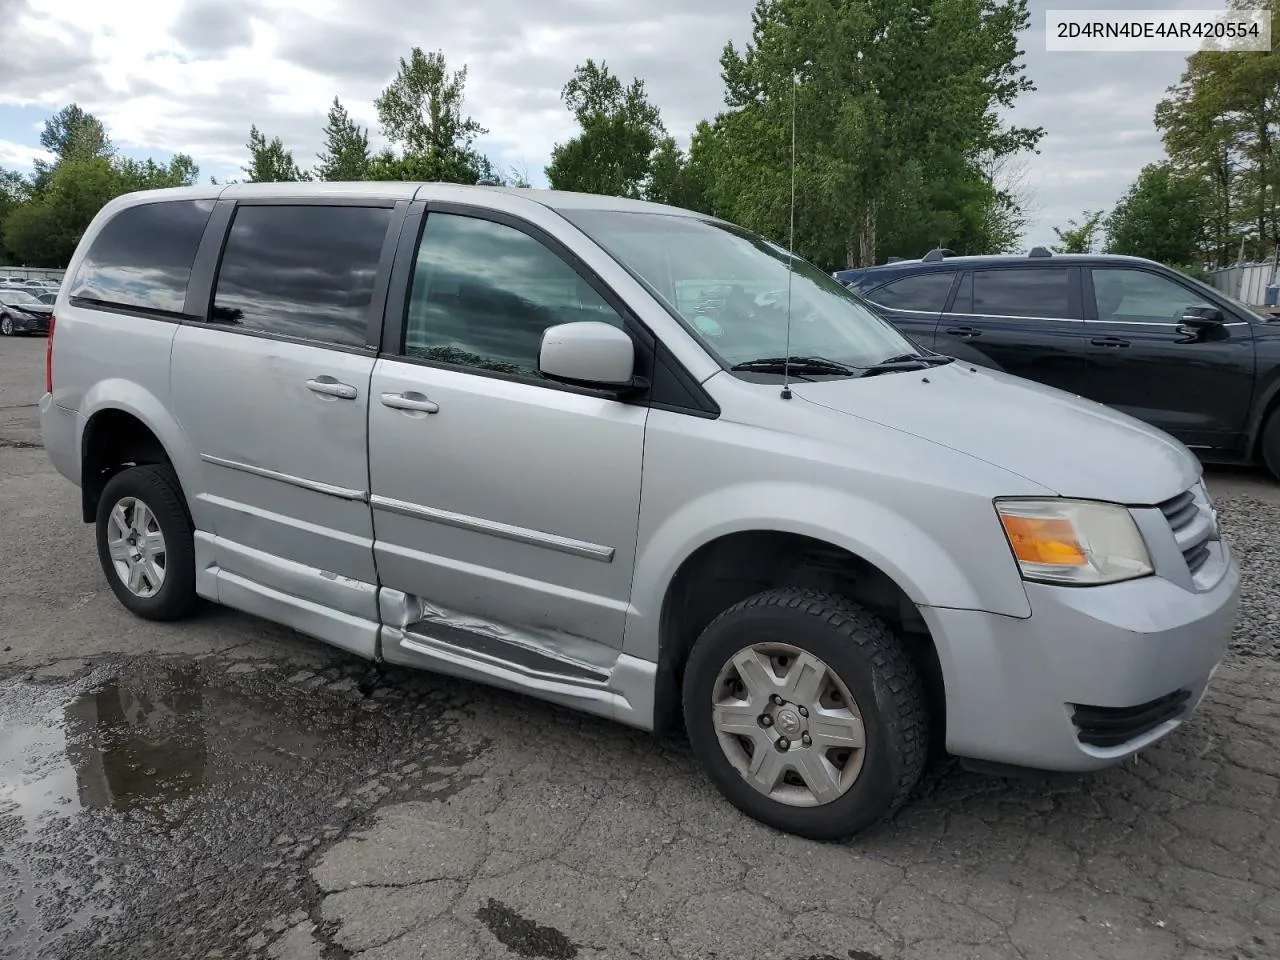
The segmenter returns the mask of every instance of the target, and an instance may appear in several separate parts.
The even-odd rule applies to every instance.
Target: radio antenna
[[[784,357],[784,382],[781,394],[782,399],[788,400],[792,398],[789,377],[792,312],[792,288],[795,236],[796,153],[796,99],[797,75],[793,70],[791,93],[791,185],[789,221],[786,330],[786,345]]]

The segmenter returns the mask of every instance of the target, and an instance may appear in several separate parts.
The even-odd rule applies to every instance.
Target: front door
[[[1089,331],[1089,396],[1163,429],[1194,448],[1233,449],[1238,445],[1245,429],[1254,386],[1254,348],[1251,325],[1226,315],[1227,324],[1194,337],[1179,331],[1186,308],[1204,303],[1204,298],[1189,286],[1153,269],[1137,267],[1107,267],[1088,270],[1091,289]]]
[[[370,473],[377,564],[384,589],[384,658],[394,662],[424,662],[448,670],[442,659],[462,655],[493,670],[488,679],[516,674],[524,678],[605,677],[621,650],[636,548],[644,434],[648,408],[553,384],[537,374],[542,331],[563,321],[594,320],[626,326],[600,291],[531,228],[468,211],[428,214],[410,285],[402,344],[387,344],[373,371],[369,419]]]
[[[194,492],[193,512],[197,518],[198,589],[204,595],[277,621],[370,657],[376,649],[378,623],[367,466],[367,410],[375,350],[367,343],[371,320],[380,320],[383,306],[375,292],[395,252],[387,242],[394,212],[391,206],[241,203],[235,211],[219,268],[208,322],[182,325],[173,342],[171,365],[174,413],[200,459],[200,488]]]

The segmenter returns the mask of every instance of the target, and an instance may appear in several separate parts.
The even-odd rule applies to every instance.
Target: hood
[[[13,304],[3,304],[12,309],[24,312],[28,314],[39,316],[46,316],[52,314],[54,310],[53,305],[34,303],[15,303]]]
[[[1195,484],[1202,472],[1201,464],[1185,446],[1162,431],[1101,404],[1049,387],[989,369],[974,369],[959,361],[925,371],[892,373],[870,378],[791,384],[794,394],[812,403],[930,441],[1004,469],[1065,496],[1150,506],[1179,494]]]

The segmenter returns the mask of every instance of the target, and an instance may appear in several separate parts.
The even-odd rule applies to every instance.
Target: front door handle
[[[945,329],[945,333],[963,339],[970,339],[981,336],[981,331],[971,327],[966,326],[964,327],[954,327]]]
[[[381,404],[391,408],[405,411],[432,414],[438,413],[439,406],[420,393],[412,391],[400,394],[386,393],[381,393]]]
[[[321,395],[340,399],[353,400],[358,396],[358,392],[354,386],[338,381],[334,378],[326,375],[306,380],[306,387],[313,392]]]
[[[1110,348],[1125,348],[1130,346],[1130,341],[1114,337],[1103,337],[1101,338],[1094,338],[1090,341],[1092,345]]]

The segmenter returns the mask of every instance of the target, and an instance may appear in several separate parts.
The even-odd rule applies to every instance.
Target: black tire
[[[112,477],[106,485],[98,502],[96,521],[97,545],[101,566],[113,591],[123,606],[139,617],[155,621],[172,621],[186,617],[197,607],[198,599],[195,589],[195,563],[193,526],[178,479],[171,467],[164,465],[147,465],[126,468]],[[108,540],[109,518],[114,507],[124,498],[132,498],[146,505],[153,515],[164,538],[165,556],[163,581],[159,589],[150,597],[140,596],[131,591],[116,570],[110,555]]]
[[[6,315],[0,314],[0,336],[13,336],[15,333],[11,318]]]
[[[1271,412],[1263,428],[1260,441],[1260,449],[1262,461],[1274,478],[1280,479],[1280,407]]]
[[[922,681],[907,652],[882,621],[842,597],[798,589],[780,589],[763,592],[734,605],[713,621],[696,641],[686,666],[683,684],[684,716],[693,750],[718,789],[738,809],[769,826],[814,840],[833,840],[855,835],[896,812],[922,776],[928,754],[929,722]],[[851,693],[862,717],[865,739],[862,768],[846,792],[825,805],[802,807],[780,802],[753,787],[725,755],[713,725],[712,704],[720,669],[739,651],[753,644],[773,642],[799,647],[824,661]]]

